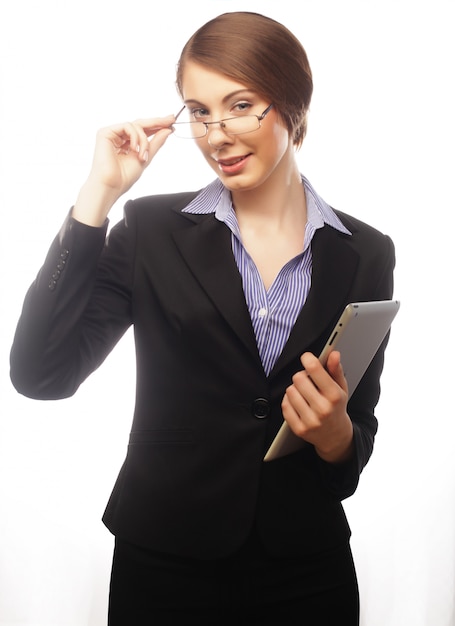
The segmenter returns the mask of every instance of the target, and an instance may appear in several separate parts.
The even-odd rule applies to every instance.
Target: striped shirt
[[[228,226],[232,234],[232,249],[242,280],[245,297],[250,315],[259,353],[266,376],[270,373],[285,344],[308,295],[311,286],[312,264],[311,242],[315,232],[326,224],[345,234],[351,235],[329,205],[318,195],[306,178],[302,175],[307,207],[307,222],[305,230],[302,252],[284,265],[267,291],[255,264],[243,245],[240,231],[230,193],[218,179],[209,184],[199,195],[184,208],[183,212],[198,214],[214,213],[216,218]]]

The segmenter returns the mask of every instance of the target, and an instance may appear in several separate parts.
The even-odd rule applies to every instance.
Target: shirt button
[[[270,410],[270,405],[267,399],[262,398],[258,398],[253,401],[252,407],[252,413],[255,418],[262,419],[268,417]]]
[[[267,310],[265,307],[261,307],[263,308],[259,309],[258,315],[261,319],[267,316],[268,311]]]

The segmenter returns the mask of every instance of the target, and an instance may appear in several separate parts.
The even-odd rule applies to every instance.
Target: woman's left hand
[[[347,413],[348,388],[340,360],[340,353],[334,350],[329,357],[325,368],[314,354],[305,352],[300,359],[304,368],[293,376],[292,385],[287,388],[282,403],[283,416],[291,429],[296,435],[314,445],[319,456],[327,462],[338,463],[349,459],[353,452],[353,428],[352,423]]]

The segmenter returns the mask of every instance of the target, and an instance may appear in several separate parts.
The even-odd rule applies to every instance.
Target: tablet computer
[[[331,351],[336,350],[340,352],[344,374],[347,380],[350,398],[387,334],[394,319],[399,309],[400,303],[396,300],[358,302],[348,304],[336,324],[319,358],[324,366]],[[265,456],[263,461],[269,461],[297,451],[306,445],[305,441],[294,434],[284,421],[281,427]]]

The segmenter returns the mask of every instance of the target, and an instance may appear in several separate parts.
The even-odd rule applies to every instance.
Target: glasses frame
[[[194,124],[202,124],[205,128],[205,133],[202,135],[187,137],[183,137],[176,135],[175,136],[180,139],[200,139],[206,137],[209,131],[209,126],[215,124],[219,124],[223,132],[229,135],[238,135],[250,133],[260,129],[261,127],[261,122],[274,106],[272,103],[265,108],[261,115],[251,114],[243,116],[235,116],[215,121],[207,122],[201,121],[179,122],[175,122],[171,125],[174,131],[174,126],[183,125],[190,126]],[[235,133],[229,132],[225,130],[225,123],[231,121],[229,120],[246,118],[248,117],[256,117],[258,121],[258,126],[255,130],[244,131]],[[186,107],[184,105],[175,116],[176,120]]]

